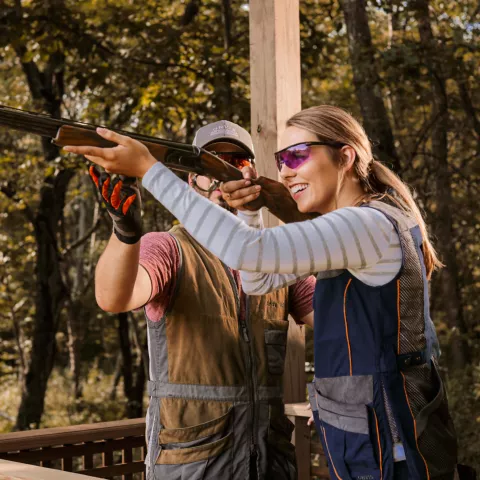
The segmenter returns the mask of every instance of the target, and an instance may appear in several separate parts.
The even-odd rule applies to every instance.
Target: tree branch
[[[97,229],[100,225],[101,221],[100,216],[97,220],[83,236],[75,241],[70,245],[65,248],[61,253],[64,257],[71,253],[74,249],[80,246],[87,241],[90,237]]]

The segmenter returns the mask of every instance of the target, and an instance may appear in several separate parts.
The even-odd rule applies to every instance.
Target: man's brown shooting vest
[[[177,280],[177,288],[171,305],[161,321],[152,322],[147,318],[150,361],[150,379],[148,388],[151,399],[147,415],[147,480],[244,480],[250,478],[251,462],[255,463],[259,479],[292,480],[296,477],[294,449],[290,442],[293,426],[284,414],[282,377],[284,368],[288,323],[288,288],[263,296],[244,297],[241,301],[233,276],[223,263],[200,245],[181,227],[175,227],[170,232],[177,242],[181,256],[181,268]],[[245,302],[245,320],[240,320],[240,301]]]

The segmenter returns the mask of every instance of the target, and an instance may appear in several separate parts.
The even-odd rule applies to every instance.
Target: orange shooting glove
[[[91,178],[100,194],[109,214],[113,221],[113,230],[118,239],[122,242],[128,244],[134,244],[138,242],[142,235],[141,202],[141,198],[136,178],[120,176],[112,180],[110,175],[105,172],[99,173],[95,167],[91,165],[89,172]]]

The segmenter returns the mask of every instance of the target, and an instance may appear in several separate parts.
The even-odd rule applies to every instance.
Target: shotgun
[[[188,144],[170,141],[150,136],[114,129],[118,133],[128,136],[143,143],[149,150],[153,157],[172,170],[208,176],[224,182],[243,179],[241,171],[213,154],[204,149]],[[54,144],[61,147],[69,145],[76,146],[93,146],[107,148],[117,146],[114,142],[108,141],[97,134],[95,125],[70,120],[53,118],[45,114],[35,113],[0,105],[0,126],[50,138]],[[286,223],[296,222],[314,218],[315,215],[301,213],[286,187],[280,182],[261,176],[252,182],[262,187],[259,198],[245,206],[253,211],[265,206],[274,215],[282,221]]]

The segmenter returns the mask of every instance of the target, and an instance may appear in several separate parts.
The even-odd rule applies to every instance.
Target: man
[[[153,232],[142,237],[140,194],[133,179],[118,178],[112,181],[107,173],[99,175],[92,166],[90,173],[100,191],[114,223],[114,231],[96,269],[96,296],[99,307],[110,312],[119,312],[144,307],[147,319],[150,362],[150,378],[148,389],[151,399],[147,415],[147,479],[184,480],[206,479],[227,480],[263,479],[292,480],[296,478],[295,452],[290,440],[293,426],[285,416],[282,398],[282,383],[289,312],[297,322],[311,323],[314,280],[310,278],[267,295],[247,297],[241,290],[239,273],[229,269],[200,245],[180,225],[167,232]],[[253,143],[247,131],[232,122],[219,121],[200,128],[196,135],[194,145],[208,149],[239,168],[254,165]],[[189,176],[189,185],[213,202],[232,211],[224,199],[218,182],[203,176]],[[235,206],[240,207],[252,199],[253,186],[236,195]],[[258,213],[244,213],[242,217],[252,225],[261,223]]]

